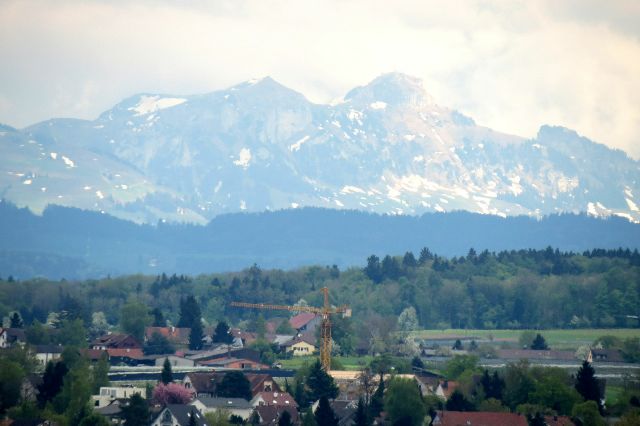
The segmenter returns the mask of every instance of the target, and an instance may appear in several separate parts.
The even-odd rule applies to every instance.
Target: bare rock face
[[[20,130],[0,125],[0,186],[4,199],[39,212],[51,203],[100,211],[138,222],[155,223],[159,220],[203,223],[224,212],[259,211],[313,206],[396,214],[462,210],[502,216],[581,212],[597,216],[617,215],[639,222],[640,165],[621,152],[590,141],[565,128],[542,126],[536,138],[529,140],[484,128],[459,112],[436,104],[418,79],[395,72],[380,76],[367,85],[351,90],[340,103],[320,106],[269,78],[246,82],[222,91],[186,97],[144,93],[125,100],[93,121],[53,119]]]

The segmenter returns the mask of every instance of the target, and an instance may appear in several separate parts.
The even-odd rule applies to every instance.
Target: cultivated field
[[[622,339],[633,337],[640,337],[640,329],[551,329],[547,330],[529,330],[531,331],[542,334],[550,348],[559,350],[566,349],[576,349],[580,346],[585,345],[591,345],[598,337],[606,335],[612,335]],[[464,339],[493,340],[497,345],[501,342],[509,343],[510,342],[517,343],[522,332],[527,330],[476,330],[454,329],[446,329],[444,330],[421,330],[413,333],[414,337],[420,339],[431,339],[446,340],[459,338]]]

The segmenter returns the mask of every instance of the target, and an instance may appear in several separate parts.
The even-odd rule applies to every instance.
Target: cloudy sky
[[[189,94],[218,90],[247,79],[269,75],[317,102],[328,102],[384,72],[399,71],[423,78],[427,90],[440,104],[460,109],[485,126],[528,137],[534,136],[542,123],[562,125],[609,146],[623,149],[635,158],[640,158],[640,4],[637,0],[446,1],[307,0],[281,1],[163,1],[159,0],[67,1],[1,0],[0,11],[0,122],[21,127],[52,117],[93,118],[125,97],[142,92]]]

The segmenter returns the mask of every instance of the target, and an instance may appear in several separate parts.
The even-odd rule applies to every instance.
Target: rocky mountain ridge
[[[505,134],[477,125],[471,118],[435,103],[417,78],[391,72],[349,92],[342,101],[329,105],[315,104],[270,78],[245,82],[225,90],[194,96],[143,94],[130,97],[99,116],[96,120],[51,119],[20,130],[5,126],[0,126],[0,197],[38,212],[52,204],[95,210],[140,223],[155,223],[160,220],[203,223],[222,213],[287,209],[309,206],[397,214],[415,214],[461,210],[503,216],[525,215],[538,216],[563,212],[586,212],[595,216],[619,215],[635,222],[640,221],[640,211],[634,196],[639,193],[640,164],[621,152],[593,142],[566,128],[543,126],[533,140]]]

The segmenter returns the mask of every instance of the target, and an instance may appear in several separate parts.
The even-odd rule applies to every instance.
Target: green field
[[[631,337],[640,337],[640,329],[551,329],[547,330],[530,330],[542,334],[551,349],[576,349],[582,345],[590,345],[599,337],[605,335],[612,335],[623,339]],[[413,333],[414,337],[420,339],[472,338],[487,339],[494,340],[497,344],[501,341],[512,342],[517,343],[519,337],[524,330],[476,330],[454,329],[447,329],[443,330],[421,330]]]
[[[371,356],[354,357],[344,357],[339,356],[337,357],[331,358],[339,362],[345,370],[360,370],[364,365],[368,365],[372,358]],[[319,356],[300,356],[285,360],[279,360],[285,369],[298,369],[306,362],[310,364],[314,362]]]

